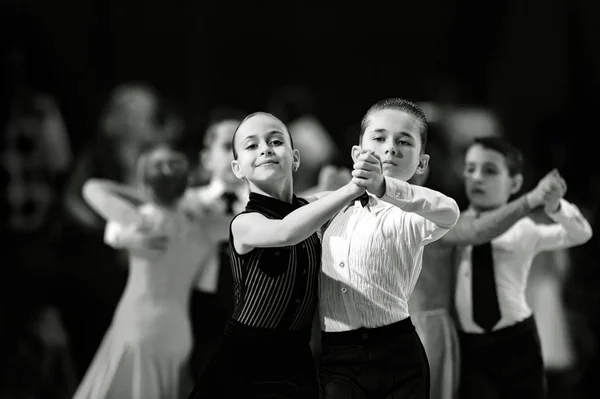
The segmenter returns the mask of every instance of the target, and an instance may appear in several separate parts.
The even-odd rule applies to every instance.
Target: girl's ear
[[[294,149],[293,152],[293,164],[292,168],[293,172],[296,172],[298,169],[300,165],[300,153],[298,149]]]
[[[236,160],[232,160],[231,163],[232,170],[234,174],[238,179],[242,180],[246,179],[245,178],[242,172],[238,161]]]

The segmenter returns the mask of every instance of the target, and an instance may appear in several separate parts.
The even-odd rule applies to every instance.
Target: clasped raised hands
[[[352,182],[357,185],[366,189],[370,193],[380,197],[384,194],[385,186],[381,159],[371,151],[362,149],[360,154],[357,158],[353,166],[352,177]]]
[[[527,199],[531,207],[535,208],[543,205],[546,212],[551,213],[555,212],[559,209],[560,201],[566,193],[567,189],[567,184],[560,174],[557,169],[554,169],[543,177],[532,191],[527,195]]]

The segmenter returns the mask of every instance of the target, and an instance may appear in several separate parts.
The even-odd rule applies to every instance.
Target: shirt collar
[[[386,203],[372,194],[368,193],[369,198],[369,202],[365,208],[373,214],[377,214],[388,207],[389,204]],[[356,208],[358,211],[362,206],[359,200],[355,200],[352,204],[347,205],[343,210],[344,211],[348,210],[351,207]]]

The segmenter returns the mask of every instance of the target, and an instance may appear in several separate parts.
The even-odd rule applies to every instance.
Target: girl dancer
[[[142,155],[138,162],[137,175],[145,196],[135,192],[130,193],[120,185],[94,180],[88,181],[84,187],[84,195],[89,204],[100,214],[113,223],[150,232],[156,235],[154,245],[161,246],[161,236],[169,240],[165,251],[160,253],[150,250],[130,250],[130,267],[128,284],[118,306],[111,325],[93,361],[75,395],[75,399],[127,398],[162,399],[179,397],[182,373],[185,369],[192,346],[192,339],[188,314],[188,301],[192,283],[209,251],[201,243],[209,243],[211,238],[201,228],[196,218],[180,208],[179,201],[187,186],[189,167],[184,155],[166,146],[159,146]],[[130,202],[138,203],[139,207],[131,207]]]
[[[235,308],[232,318],[227,323],[222,340],[206,370],[199,379],[190,398],[212,398],[318,398],[318,386],[314,364],[309,344],[312,324],[317,302],[317,284],[321,258],[321,246],[316,231],[348,202],[364,193],[365,189],[357,185],[358,179],[310,204],[293,194],[293,173],[300,164],[299,152],[293,148],[292,139],[285,125],[271,114],[255,113],[244,119],[234,135],[232,168],[237,177],[247,181],[250,191],[250,198],[245,211],[233,219],[230,230],[230,248],[235,290]]]

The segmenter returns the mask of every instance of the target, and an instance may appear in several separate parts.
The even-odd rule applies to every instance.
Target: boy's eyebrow
[[[481,162],[482,166],[494,166],[494,167],[498,166],[498,164],[494,162],[488,161],[486,161],[482,163]],[[472,161],[468,161],[464,163],[466,164],[464,165],[474,165],[478,163],[479,162]]]
[[[398,134],[410,138],[415,138],[413,135],[407,132],[403,131],[399,131]],[[380,129],[376,129],[372,132],[377,133],[388,133],[389,131],[383,128],[378,128]]]

